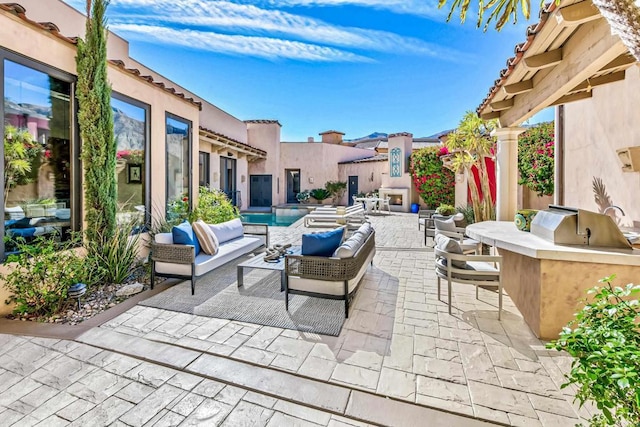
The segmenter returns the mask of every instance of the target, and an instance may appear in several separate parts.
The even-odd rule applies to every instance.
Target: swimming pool
[[[266,224],[270,226],[281,226],[285,227],[292,224],[304,215],[277,215],[273,213],[242,213],[241,218],[242,222],[251,223],[257,223]]]

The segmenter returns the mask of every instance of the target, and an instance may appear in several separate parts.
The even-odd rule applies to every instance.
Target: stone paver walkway
[[[497,320],[497,294],[481,289],[478,301],[473,286],[453,285],[453,315],[447,314],[446,286],[439,301],[433,269],[433,252],[423,246],[415,215],[395,214],[389,217],[371,217],[376,231],[377,254],[363,281],[339,337],[330,337],[264,326],[185,314],[138,306],[80,337],[78,342],[2,336],[0,398],[3,419],[23,425],[63,425],[67,424],[92,425],[189,425],[210,417],[208,425],[329,425],[336,426],[361,425],[356,420],[383,425],[416,425],[415,420],[445,420],[446,425],[473,425],[471,419],[456,422],[425,413],[430,407],[507,425],[524,426],[571,426],[590,413],[571,404],[573,388],[559,389],[571,362],[566,356],[550,351],[531,332],[507,297],[501,322]],[[299,222],[289,228],[272,228],[272,243],[297,243],[306,230]],[[321,383],[335,391],[327,402],[296,390],[322,390]],[[285,381],[280,389],[267,388],[266,384]]]

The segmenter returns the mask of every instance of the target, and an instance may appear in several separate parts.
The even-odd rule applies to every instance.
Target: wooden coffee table
[[[258,254],[252,258],[239,264],[237,267],[237,277],[238,287],[243,286],[244,269],[259,269],[277,271],[281,271],[281,293],[285,288],[286,277],[285,270],[285,261],[284,257],[279,258],[276,262],[270,262],[264,261],[264,254]],[[293,246],[287,249],[289,254],[295,254],[299,255],[301,252],[301,246]]]

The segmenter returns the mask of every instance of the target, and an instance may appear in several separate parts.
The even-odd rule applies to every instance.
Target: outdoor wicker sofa
[[[151,288],[153,288],[155,276],[191,280],[191,293],[194,294],[196,279],[241,256],[264,246],[269,247],[269,236],[268,225],[247,223],[242,224],[241,236],[227,240],[220,228],[232,222],[228,221],[225,223],[209,225],[219,240],[219,249],[215,255],[209,255],[202,252],[195,256],[194,246],[188,245],[174,244],[172,233],[157,233],[151,245]],[[238,228],[239,219],[235,219],[233,225]]]
[[[286,255],[285,260],[285,306],[288,311],[289,294],[296,294],[322,298],[345,300],[345,317],[348,318],[349,302],[354,295],[362,278],[367,270],[369,263],[373,264],[373,258],[375,254],[375,231],[370,227],[370,231],[361,243],[357,243],[358,247],[350,246],[354,251],[352,256],[346,256],[341,258],[337,256],[328,257],[301,255]],[[358,230],[342,244],[348,247],[351,239],[357,239]]]

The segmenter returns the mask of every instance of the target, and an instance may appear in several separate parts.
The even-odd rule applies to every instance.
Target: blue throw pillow
[[[330,257],[340,245],[343,237],[344,230],[342,227],[331,231],[316,233],[302,235],[302,246],[301,251],[302,255],[323,256]]]
[[[173,243],[176,244],[190,245],[194,246],[195,250],[195,255],[198,255],[200,252],[200,245],[191,225],[188,221],[184,221],[184,222],[172,228],[172,233]]]

